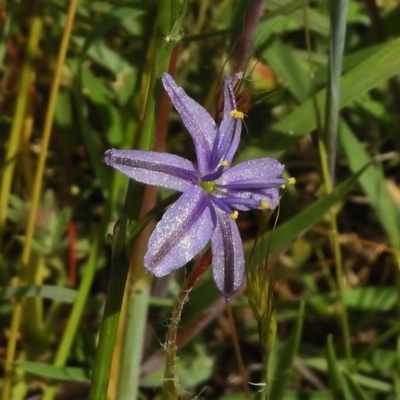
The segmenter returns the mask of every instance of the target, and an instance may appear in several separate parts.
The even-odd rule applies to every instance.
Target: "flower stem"
[[[168,332],[166,347],[166,361],[164,373],[164,381],[162,391],[162,400],[175,400],[180,398],[180,391],[181,391],[176,374],[177,346],[177,335],[184,303],[186,302],[190,292],[198,280],[204,273],[211,263],[211,251],[207,250],[193,269],[184,284],[177,298],[172,312],[171,321]]]
[[[156,121],[159,121],[162,94],[161,89],[161,74],[169,69],[171,54],[176,44],[180,39],[181,24],[185,13],[185,4],[182,8],[176,1],[169,1],[158,2],[157,19],[149,47],[149,53],[147,58],[154,61],[144,67],[143,80],[146,84],[142,84],[145,100],[142,128],[139,140],[139,149],[144,150],[151,150],[154,146],[156,127]],[[126,306],[129,310],[129,318],[125,326],[124,337],[125,344],[120,367],[123,372],[120,376],[118,388],[117,399],[137,398],[139,386],[139,377],[143,348],[151,281],[143,266],[141,254],[144,246],[138,242],[130,260],[129,293]],[[146,212],[146,202],[140,207],[132,208],[133,202],[127,194],[127,203],[130,207],[127,214],[132,222],[138,219],[137,211]],[[142,185],[130,180],[128,191],[136,194],[131,197],[142,200],[144,195]],[[154,199],[155,191],[151,200],[151,192],[146,191],[150,205]],[[145,240],[145,233],[140,241]],[[138,190],[141,195],[137,196]]]
[[[339,97],[339,89],[340,79],[337,78],[334,68],[341,68],[341,62],[332,59],[332,53],[336,58],[339,51],[331,52],[329,74],[328,81],[336,86],[332,89],[327,91],[327,109],[331,108],[329,111],[329,116],[325,115],[326,127],[326,134],[323,136],[323,129],[320,112],[318,106],[314,89],[313,92],[313,104],[317,121],[318,145],[323,177],[327,194],[332,193],[333,189],[333,182],[331,178],[330,167],[333,168],[334,162],[329,163],[328,150],[329,146],[327,143],[329,138],[331,142],[330,145],[336,149],[336,143],[332,143],[336,140],[337,133],[333,131],[338,129],[338,123],[334,120],[339,118],[339,103],[338,99],[333,99],[333,95]],[[332,236],[332,248],[335,260],[336,282],[338,291],[340,307],[340,321],[344,343],[344,349],[348,365],[351,365],[352,361],[351,338],[347,309],[344,298],[345,294],[345,289],[342,257],[340,246],[338,229],[335,212],[333,210],[329,212]],[[307,7],[303,6],[306,23],[305,28],[306,41],[309,58],[310,67],[313,68],[312,54],[310,32],[307,21]],[[345,29],[345,24],[341,24],[341,29]],[[331,23],[335,23],[333,14]],[[331,158],[334,156],[335,152],[331,152]],[[339,52],[343,53],[343,46]],[[343,33],[339,36],[343,39]],[[313,72],[310,77],[314,77]],[[333,3],[333,7],[337,6]]]
[[[175,201],[179,194],[174,194],[155,207],[142,219],[137,223],[132,225],[127,217],[123,216],[119,225],[114,229],[112,265],[108,290],[109,294],[106,301],[100,333],[98,348],[95,359],[91,388],[88,400],[107,400],[107,390],[111,367],[113,353],[114,343],[118,327],[118,322],[129,268],[129,264],[126,253],[131,247],[133,242],[152,219],[170,204]]]

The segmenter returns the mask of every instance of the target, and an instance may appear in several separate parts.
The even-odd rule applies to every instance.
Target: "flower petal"
[[[120,150],[110,149],[105,152],[105,163],[126,175],[130,178],[140,182],[152,185],[159,186],[179,191],[184,191],[198,183],[199,179],[197,170],[191,162],[181,157],[172,154],[134,150]]]
[[[232,84],[237,80],[242,78],[242,73],[238,73],[231,77],[226,77],[224,81],[224,107],[223,118],[218,131],[213,148],[212,163],[211,169],[215,169],[222,161],[226,161],[230,164],[237,149],[240,141],[242,126],[242,122],[240,119],[232,117],[231,112],[237,108],[234,90]]]
[[[219,196],[224,197],[230,197],[249,198],[259,201],[260,206],[255,208],[261,208],[261,202],[265,202],[269,204],[269,208],[274,209],[279,203],[279,187],[274,184],[275,187],[264,189],[255,189],[251,187],[252,180],[258,179],[266,182],[271,181],[276,181],[280,176],[285,166],[277,160],[272,158],[261,158],[244,162],[237,165],[224,172],[224,174],[216,181],[216,185]],[[249,183],[249,190],[239,190],[229,187],[237,182],[245,183],[247,180]],[[240,210],[247,210],[254,207],[244,206],[240,204],[236,205],[231,201],[232,206]]]
[[[226,184],[237,181],[242,181],[246,179],[262,179],[266,180],[271,179],[271,180],[279,178],[282,173],[284,169],[284,165],[277,160],[273,158],[260,158],[258,159],[254,159],[243,162],[233,167],[226,171],[218,181],[218,183]]]
[[[155,275],[159,277],[163,276],[184,265],[203,249],[209,240],[214,230],[216,222],[215,212],[208,197],[202,189],[196,185],[184,192],[182,195],[172,207],[166,212],[161,220],[157,225],[149,240],[147,251],[144,258],[144,266]]]
[[[215,210],[217,217],[217,223],[212,238],[212,267],[214,280],[219,290],[226,300],[240,288],[244,278],[244,258],[242,242],[236,222],[225,212],[216,207]]]
[[[179,114],[193,140],[196,152],[199,171],[203,174],[209,171],[212,147],[218,128],[215,122],[209,113],[200,105],[186,94],[184,90],[178,86],[170,74],[163,73],[162,78],[162,82],[171,100]]]

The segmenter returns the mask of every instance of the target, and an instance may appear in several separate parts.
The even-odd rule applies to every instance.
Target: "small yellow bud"
[[[290,185],[294,185],[296,182],[296,178],[292,177],[288,178],[288,184]]]
[[[234,210],[232,214],[231,213],[230,217],[235,220],[236,219],[237,219],[239,214],[238,211]]]
[[[236,110],[232,110],[230,113],[230,115],[234,118],[239,119],[243,119],[244,117],[244,116],[243,112]]]
[[[264,209],[268,209],[270,206],[268,202],[262,201],[261,203],[261,207]]]
[[[280,185],[280,187],[281,189],[285,189],[286,188],[286,184],[284,184]]]
[[[229,164],[227,160],[223,160],[220,164],[220,166],[225,167],[227,167]]]

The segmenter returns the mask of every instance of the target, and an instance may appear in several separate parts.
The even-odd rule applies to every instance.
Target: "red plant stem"
[[[262,11],[264,3],[263,0],[252,0],[252,3],[249,7],[248,11],[245,16],[246,19],[244,23],[243,32],[237,44],[236,50],[234,54],[233,73],[241,70],[245,62],[249,48],[250,48],[253,41],[254,34],[260,18],[262,14]]]
[[[239,342],[236,331],[234,319],[231,306],[228,301],[226,304],[226,310],[227,314],[233,342],[236,361],[242,380],[242,386],[247,399],[250,399],[251,397],[250,391],[248,385],[248,375],[244,365]]]

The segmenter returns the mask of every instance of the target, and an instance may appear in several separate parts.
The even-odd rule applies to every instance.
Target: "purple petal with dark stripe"
[[[196,152],[199,171],[204,174],[210,171],[211,154],[214,140],[218,130],[216,123],[208,112],[200,105],[188,96],[182,88],[178,86],[170,74],[163,73],[162,78],[162,82],[171,100],[174,105],[193,140]]]
[[[278,160],[271,158],[260,158],[243,162],[235,166],[224,172],[223,176],[216,182],[223,184],[228,184],[232,183],[236,181],[241,181],[249,179],[253,179],[274,180],[280,178],[283,171],[284,167]]]
[[[214,280],[219,290],[226,300],[239,289],[242,284],[244,277],[244,258],[242,242],[236,222],[225,212],[216,207],[215,210],[217,217],[217,223],[211,239],[212,243],[212,268]]]
[[[189,261],[205,247],[211,236],[214,230],[216,222],[215,212],[208,197],[200,187],[194,186],[184,193],[165,214],[154,230],[149,240],[147,251],[144,258],[144,266],[155,275],[159,277],[163,276],[184,265]]]
[[[238,73],[230,78],[225,78],[224,83],[224,107],[223,118],[219,128],[213,148],[212,165],[213,170],[222,161],[226,160],[230,164],[237,149],[240,141],[242,126],[242,122],[240,119],[236,119],[231,116],[231,111],[237,109],[236,101],[232,84],[237,80],[242,78],[242,73]]]
[[[105,152],[105,160],[106,164],[114,168],[134,180],[151,185],[159,186],[183,192],[199,182],[198,172],[192,163],[181,157],[172,154],[134,150],[120,150],[110,149]]]

